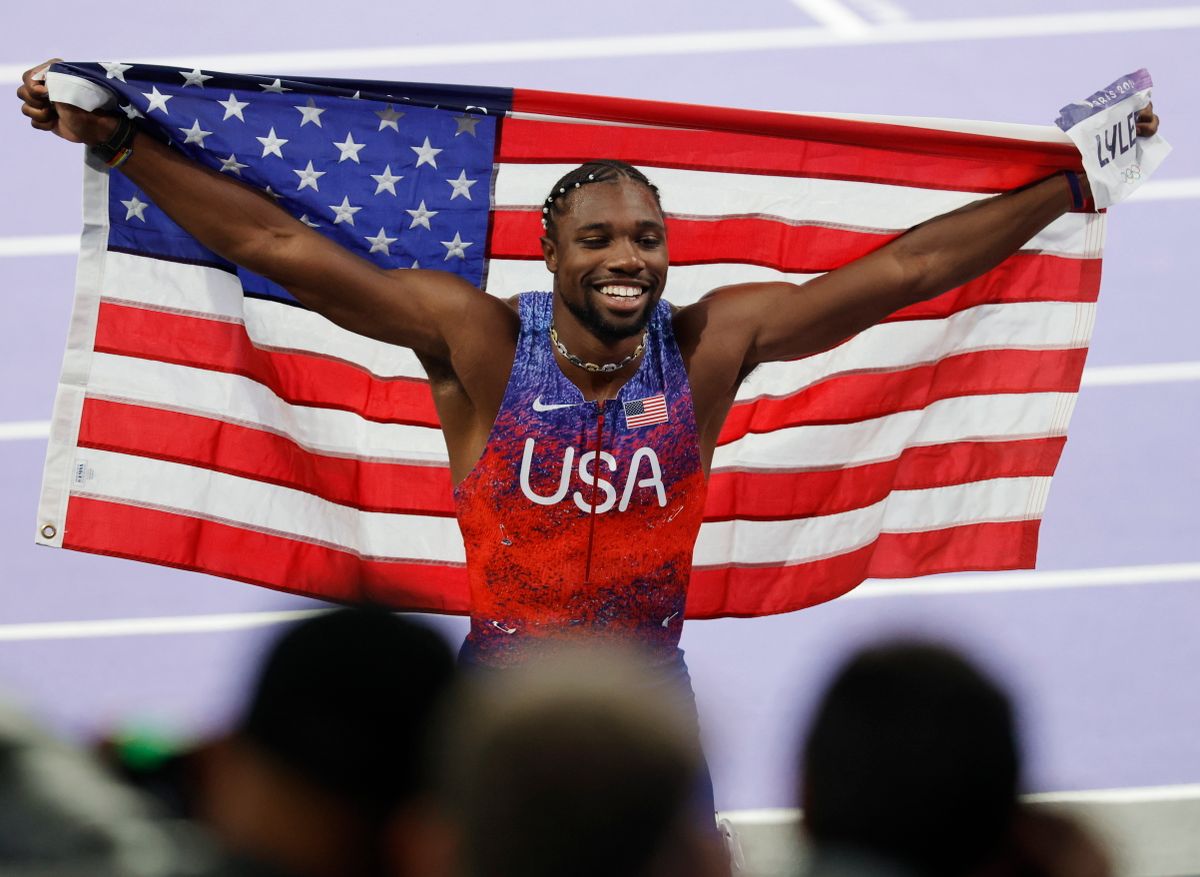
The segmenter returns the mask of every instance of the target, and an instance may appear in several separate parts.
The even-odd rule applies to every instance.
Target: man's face
[[[668,258],[663,216],[651,191],[636,182],[620,178],[616,181],[587,184],[567,195],[566,212],[556,218],[556,233],[541,240],[548,269],[555,274],[555,290],[569,311],[599,340],[608,343],[641,333],[661,295],[667,272]]]

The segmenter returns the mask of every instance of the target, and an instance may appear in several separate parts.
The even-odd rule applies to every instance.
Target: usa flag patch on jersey
[[[660,393],[654,396],[626,402],[622,405],[626,419],[626,425],[629,429],[667,422],[668,418],[665,395]]]

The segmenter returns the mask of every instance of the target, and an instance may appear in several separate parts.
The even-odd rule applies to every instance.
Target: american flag
[[[630,429],[654,424],[667,422],[668,415],[665,397],[662,393],[654,396],[625,402],[623,408],[626,419],[626,426]]]
[[[382,266],[452,270],[500,297],[550,285],[538,244],[542,198],[562,172],[592,157],[616,157],[640,166],[661,189],[673,263],[666,295],[681,306],[730,281],[806,280],[875,249],[922,220],[1080,163],[1057,131],[1010,126],[938,126],[790,115],[522,90],[245,76],[144,65],[82,63],[56,68],[112,90],[120,109],[191,157],[259,189],[296,217]],[[73,323],[58,393],[39,512],[39,543],[175,566],[336,600],[377,599],[401,608],[467,612],[464,550],[455,520],[447,458],[425,375],[411,352],[349,334],[299,305],[290,294],[201,248],[123,176],[90,164],[85,175],[85,217]],[[1103,216],[1075,213],[1062,217],[990,274],[891,318],[833,349],[801,360],[760,366],[742,385],[718,442],[688,601],[690,617],[763,614],[797,609],[844,593],[865,578],[1032,566],[1044,503],[1078,389],[1098,292]]]

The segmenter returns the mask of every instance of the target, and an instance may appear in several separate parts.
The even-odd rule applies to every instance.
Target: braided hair
[[[566,201],[572,192],[584,185],[601,182],[614,182],[625,178],[641,185],[651,192],[660,211],[662,207],[659,190],[639,169],[627,163],[612,159],[598,159],[586,163],[570,171],[554,184],[542,207],[543,217],[543,226],[548,236],[553,236],[556,231],[555,217],[563,214],[566,209]]]

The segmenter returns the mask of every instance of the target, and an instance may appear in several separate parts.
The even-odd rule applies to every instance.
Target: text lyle
[[[621,512],[628,510],[635,488],[654,488],[660,508],[668,503],[659,460],[653,449],[648,447],[638,448],[631,457],[619,503],[614,483],[592,472],[592,465],[597,457],[595,451],[587,451],[579,455],[577,468],[575,464],[576,448],[568,446],[564,452],[557,489],[550,495],[541,495],[534,491],[529,480],[535,451],[535,439],[528,438],[525,444],[520,471],[520,486],[523,493],[529,500],[540,505],[555,505],[565,498],[570,487],[573,473],[577,471],[579,480],[588,488],[585,493],[578,490],[572,491],[572,499],[581,511],[590,512],[593,489],[602,495],[596,506],[595,512],[599,514],[610,511],[616,505]],[[610,453],[600,452],[600,461],[612,474],[617,474],[617,461]],[[644,468],[645,476],[639,478]]]
[[[1136,117],[1138,110],[1129,113],[1125,121],[1114,123],[1111,128],[1096,134],[1096,148],[1099,166],[1103,167],[1128,151],[1133,146],[1136,136]]]

